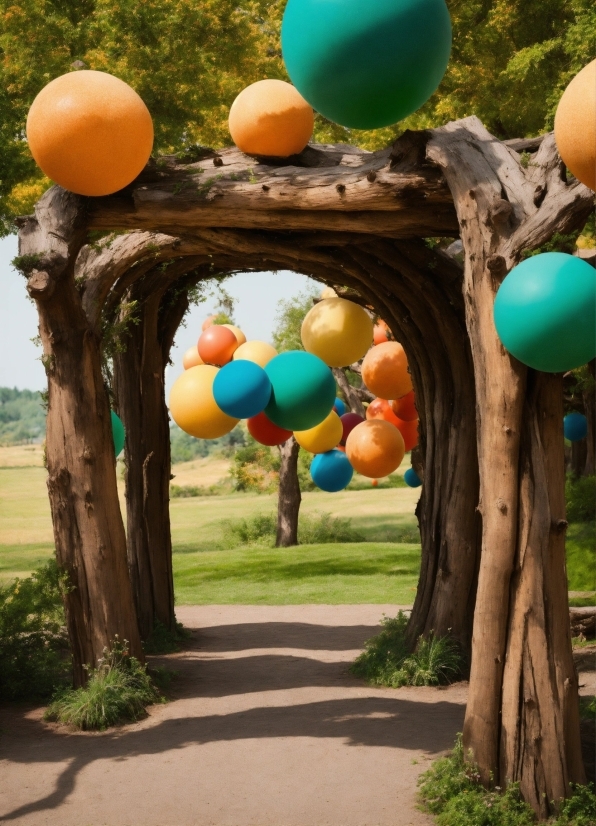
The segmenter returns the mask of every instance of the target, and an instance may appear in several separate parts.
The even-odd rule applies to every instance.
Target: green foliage
[[[569,522],[593,522],[596,518],[596,476],[581,477],[578,479],[568,476],[566,481],[565,490],[567,518]]]
[[[279,452],[276,448],[271,448],[260,444],[249,436],[247,445],[236,450],[230,470],[236,491],[251,491],[259,493],[269,493],[277,490],[279,479],[279,471],[281,463]]]
[[[566,541],[566,563],[569,589],[575,591],[596,591],[596,528],[594,523],[579,523],[570,525],[567,530]],[[590,604],[594,604],[593,598]]]
[[[521,800],[517,785],[511,785],[502,794],[498,788],[491,792],[480,785],[480,776],[474,763],[465,761],[461,735],[458,735],[454,749],[448,756],[439,759],[419,778],[420,798],[424,809],[437,817],[437,826],[532,826],[535,821],[533,810]]]
[[[334,517],[328,513],[315,512],[310,514],[301,514],[299,518],[298,535],[300,544],[358,543],[364,541],[364,536],[354,529],[349,518]],[[259,513],[248,518],[225,520],[223,524],[223,536],[226,547],[237,547],[243,545],[262,545],[266,547],[273,547],[276,538],[277,524],[277,516],[273,513]]]
[[[33,573],[29,578],[15,580],[12,584],[0,588],[0,699],[15,699],[49,696],[57,687],[69,680],[70,664],[63,612],[62,593],[67,585],[53,558]]]
[[[232,455],[237,447],[246,445],[246,435],[242,427],[238,425],[229,433],[220,438],[211,440],[197,439],[187,434],[175,425],[171,425],[170,430],[171,460],[173,464],[186,462],[198,458],[202,458],[220,453],[225,456]]]
[[[143,647],[146,654],[163,654],[175,652],[181,650],[185,642],[190,638],[191,634],[181,623],[175,621],[175,626],[172,632],[155,616],[152,634],[147,639],[143,641]]]
[[[533,826],[536,821],[533,809],[521,799],[518,784],[510,784],[503,792],[498,786],[487,790],[480,782],[480,774],[472,760],[465,761],[461,733],[451,753],[433,763],[432,767],[419,778],[419,796],[424,810],[436,816],[437,826]],[[572,786],[572,797],[561,802],[558,816],[547,821],[552,826],[595,826],[596,797],[592,786]]]
[[[170,489],[170,498],[192,498],[204,496],[217,496],[229,491],[222,485],[199,486],[189,485],[180,486],[171,484]]]
[[[299,294],[287,300],[281,300],[278,304],[278,309],[276,317],[276,326],[273,332],[273,345],[280,352],[295,350],[303,350],[301,335],[301,326],[305,316],[313,306],[313,298],[318,296],[313,289]]]
[[[145,713],[146,706],[157,702],[161,699],[144,666],[135,658],[129,655],[126,639],[122,642],[116,637],[113,642],[111,649],[105,648],[97,667],[89,670],[89,678],[86,686],[78,689],[70,689],[60,692],[46,710],[45,719],[57,721],[82,730],[103,730],[116,724],[140,719]]]
[[[395,619],[385,617],[382,621],[383,629],[380,634],[367,641],[365,645],[365,651],[356,659],[351,668],[352,673],[364,678],[370,683],[396,688],[407,685],[437,685],[450,683],[461,672],[462,658],[457,642],[448,637],[437,637],[432,633],[426,638],[421,636],[418,640],[415,651],[410,653],[406,638],[407,618],[401,610]]]
[[[539,254],[553,252],[563,252],[569,254],[573,254],[576,248],[576,241],[580,233],[580,229],[575,232],[568,234],[555,233],[547,242],[541,246],[533,249],[527,249],[522,252],[522,259],[524,259],[535,256]]]
[[[596,716],[596,695],[591,697],[580,697],[580,716],[584,719],[593,720]],[[584,644],[588,645],[592,645],[593,641],[585,639]]]
[[[22,390],[0,387],[0,445],[13,445],[42,439],[45,433],[45,414],[42,402],[42,394],[36,391]]]
[[[27,278],[36,268],[43,256],[39,253],[34,253],[15,257],[11,262],[11,267],[22,274]]]

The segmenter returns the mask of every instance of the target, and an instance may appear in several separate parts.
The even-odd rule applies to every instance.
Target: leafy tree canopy
[[[26,115],[32,101],[43,86],[81,61],[89,68],[110,71],[132,85],[147,103],[155,121],[157,153],[183,150],[196,143],[219,146],[230,143],[226,120],[230,104],[241,88],[263,77],[285,78],[278,36],[286,0],[99,0],[0,0],[0,231],[12,231],[12,217],[29,211],[49,183],[35,166],[24,139]],[[567,83],[596,54],[596,10],[592,0],[447,0],[454,26],[454,45],[450,64],[439,90],[418,112],[395,126],[364,132],[343,129],[318,116],[314,136],[320,141],[345,141],[371,149],[387,145],[406,128],[427,128],[476,113],[499,138],[532,135],[551,128],[557,103]]]
[[[303,320],[306,315],[313,306],[313,299],[317,294],[315,290],[310,290],[286,300],[281,300],[278,305],[278,311],[276,317],[276,325],[272,337],[274,346],[279,352],[304,349],[301,338],[301,328]]]

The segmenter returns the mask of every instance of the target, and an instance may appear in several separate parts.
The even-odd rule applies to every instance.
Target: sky
[[[41,349],[31,341],[38,333],[37,313],[34,304],[28,299],[23,276],[11,268],[10,262],[17,254],[17,236],[10,236],[0,240],[0,386],[43,391],[46,386],[45,372],[40,361]],[[318,290],[323,288],[304,276],[290,272],[238,274],[224,283],[225,289],[235,300],[234,319],[249,339],[270,341],[280,300],[292,297],[313,287]],[[182,372],[182,356],[189,347],[197,342],[203,319],[217,310],[217,301],[209,298],[205,303],[191,309],[185,320],[186,326],[179,329],[172,353],[173,366],[168,368],[166,385],[168,391],[176,377]]]

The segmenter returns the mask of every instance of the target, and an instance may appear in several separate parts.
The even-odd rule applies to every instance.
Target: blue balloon
[[[350,483],[354,471],[345,453],[336,449],[315,456],[311,464],[310,471],[313,482],[322,490],[329,492],[337,492],[343,490]]]
[[[553,252],[538,254],[523,261],[508,274],[499,288],[494,305],[494,319],[497,332],[504,347],[522,363],[537,370],[548,372],[564,372],[586,364],[596,355],[596,270],[583,260],[565,253]]]
[[[270,380],[263,368],[254,362],[240,359],[230,362],[220,369],[213,382],[213,395],[216,403],[223,412],[232,417],[241,419],[250,418],[263,411],[269,402],[272,390]]]
[[[420,487],[423,484],[416,472],[413,468],[409,468],[404,474],[404,480],[409,487],[414,488]]]
[[[347,411],[345,403],[340,398],[336,397],[335,402],[333,408],[339,417],[345,414]]]
[[[564,435],[566,439],[572,442],[579,441],[587,436],[588,429],[586,416],[577,412],[573,412],[565,416],[563,421],[564,429]]]

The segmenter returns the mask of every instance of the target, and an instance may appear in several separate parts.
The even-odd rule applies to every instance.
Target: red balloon
[[[397,427],[399,421],[392,409],[390,402],[383,399],[377,398],[370,403],[366,411],[366,416],[367,420],[378,419],[384,420]]]
[[[415,406],[415,395],[413,390],[400,399],[395,400],[391,402],[392,409],[396,416],[403,421],[410,422],[418,419],[418,413]]]
[[[239,345],[236,336],[229,328],[219,325],[212,325],[205,330],[201,335],[198,341],[198,349],[199,355],[205,364],[214,365],[220,367],[228,363],[232,360],[233,354]]]
[[[397,427],[401,433],[404,440],[406,453],[418,445],[418,419],[411,421],[404,421],[398,418],[397,419]]]
[[[346,440],[351,431],[359,424],[366,420],[358,414],[350,412],[340,417],[343,427],[343,434],[340,443],[341,445],[345,445]]]
[[[373,332],[373,338],[374,346],[391,340],[390,335],[389,327],[384,321],[380,320],[374,327]]]
[[[264,412],[262,412],[251,418],[247,419],[247,428],[252,437],[258,442],[267,446],[275,446],[284,443],[292,434],[292,432],[281,428],[268,419]]]

